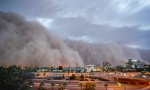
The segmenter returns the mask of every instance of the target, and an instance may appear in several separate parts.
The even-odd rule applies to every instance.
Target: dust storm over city
[[[13,65],[34,66],[54,66],[59,65],[78,66],[83,66],[83,62],[78,53],[78,52],[71,49],[60,39],[54,34],[52,32],[48,32],[45,28],[36,22],[31,22],[24,20],[26,19],[22,17],[13,13],[8,13],[0,12],[0,59],[1,65]]]

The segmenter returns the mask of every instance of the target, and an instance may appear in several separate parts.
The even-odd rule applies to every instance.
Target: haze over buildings
[[[15,0],[11,1],[7,0],[0,0],[0,11],[2,11],[0,14],[0,56],[1,64],[16,64],[39,65],[53,65],[64,64],[76,66],[81,66],[92,63],[94,64],[98,64],[107,59],[109,61],[114,65],[128,61],[128,57],[129,58],[144,60],[150,62],[149,50],[150,48],[150,26],[149,28],[150,22],[150,0],[108,0],[110,1],[102,0],[24,0],[26,1]],[[44,27],[40,26],[43,25]]]

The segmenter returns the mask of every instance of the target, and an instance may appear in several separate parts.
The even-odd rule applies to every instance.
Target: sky
[[[0,11],[17,13],[25,17],[27,20],[32,21],[36,21],[40,23],[49,30],[55,32],[60,37],[64,39],[74,40],[79,41],[83,41],[89,43],[111,43],[109,42],[117,43],[128,46],[134,48],[150,49],[150,0],[0,0]]]

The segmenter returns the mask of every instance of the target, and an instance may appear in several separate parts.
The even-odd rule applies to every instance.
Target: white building
[[[87,72],[96,71],[95,65],[86,65]]]

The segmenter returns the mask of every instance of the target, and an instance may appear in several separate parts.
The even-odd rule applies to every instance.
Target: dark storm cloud
[[[150,33],[150,25],[149,27],[150,22],[149,18],[150,14],[150,1],[148,0],[107,0],[109,1],[103,0],[25,0],[27,1],[19,0],[15,0],[11,1],[7,0],[1,0],[0,3],[0,10],[9,12],[9,11],[18,13],[32,20],[34,20],[38,21],[49,29],[51,29],[55,32],[60,36],[66,39],[79,40],[80,40],[92,43],[103,42],[115,42],[135,47],[146,48],[150,48],[149,46],[150,40],[149,41]]]
[[[111,27],[113,26],[102,24],[104,25],[93,24],[86,20],[82,18],[63,18],[56,20],[55,20],[52,25],[53,26],[55,26],[51,28],[57,31],[62,30],[64,30],[64,32],[67,32],[67,36],[69,34],[68,38],[72,38],[70,39],[76,38],[74,39],[78,38],[79,40],[86,41],[91,41],[100,43],[103,42],[116,42],[127,45],[135,45],[140,46],[145,48],[149,48],[150,41],[149,36],[150,36],[150,32],[149,30],[145,31],[140,30],[139,27],[141,26],[134,26],[126,27],[128,26],[120,27]],[[87,38],[82,38],[82,37],[86,37]],[[57,27],[58,26],[60,27]]]

